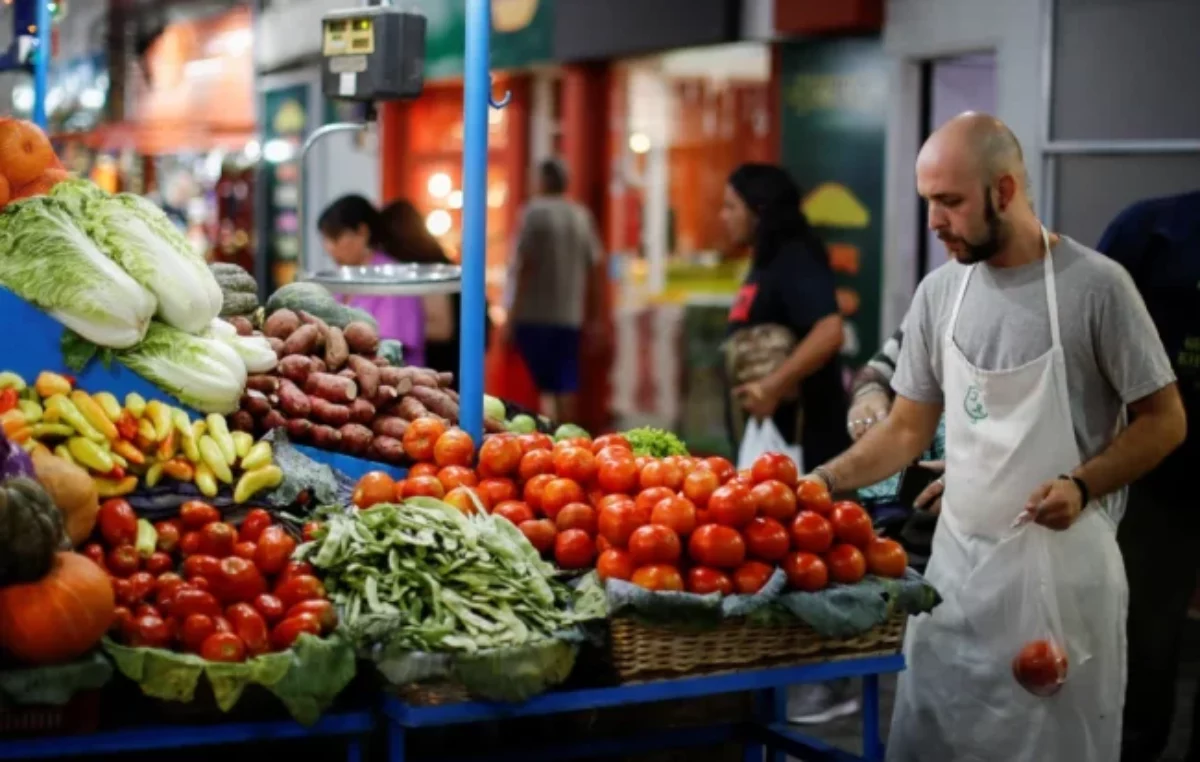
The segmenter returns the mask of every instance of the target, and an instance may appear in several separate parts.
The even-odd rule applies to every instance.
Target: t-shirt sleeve
[[[1137,401],[1162,389],[1175,381],[1175,375],[1156,328],[1142,298],[1129,274],[1122,268],[1114,268],[1112,282],[1100,303],[1097,317],[1094,321],[1093,338],[1101,371],[1126,404]]]
[[[895,374],[892,378],[892,386],[897,394],[918,402],[934,404],[943,402],[941,383],[934,369],[934,359],[933,346],[938,336],[927,284],[924,280],[917,290],[902,327],[903,335]]]

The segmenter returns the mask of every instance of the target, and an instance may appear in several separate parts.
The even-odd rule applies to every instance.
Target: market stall
[[[373,316],[346,306],[313,279],[286,285],[261,301],[252,277],[236,265],[204,263],[158,209],[137,196],[110,193],[62,173],[43,133],[25,123],[8,124],[33,150],[19,162],[0,155],[0,174],[11,190],[0,214],[0,315],[19,329],[0,333],[0,742],[0,758],[26,758],[303,738],[343,738],[348,760],[361,759],[363,735],[386,725],[390,760],[407,759],[410,734],[422,729],[750,691],[760,702],[753,721],[638,739],[587,737],[571,748],[521,751],[522,759],[674,748],[714,739],[741,743],[749,757],[831,751],[817,740],[794,735],[783,724],[786,685],[848,676],[864,679],[863,759],[881,760],[877,676],[904,669],[899,649],[906,619],[938,605],[937,593],[914,572],[897,542],[877,536],[865,510],[803,480],[788,456],[766,452],[741,473],[726,459],[694,457],[674,434],[646,428],[599,436],[482,395],[482,369],[489,2],[468,3],[461,385],[446,375],[405,364],[403,346],[380,337]],[[447,288],[456,278],[388,272],[316,274],[337,288]],[[399,10],[375,8],[328,18],[326,32],[366,32]],[[106,712],[78,712],[114,690],[140,701],[136,719],[111,724]]]

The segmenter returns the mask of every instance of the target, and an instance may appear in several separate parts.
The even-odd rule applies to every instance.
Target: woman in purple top
[[[336,200],[323,211],[318,221],[318,228],[322,236],[325,249],[334,261],[341,266],[392,264],[396,261],[383,252],[386,236],[380,214],[370,201],[360,195],[347,195]],[[375,317],[382,338],[399,340],[403,345],[405,361],[410,365],[425,366],[425,327],[426,319],[422,298],[406,296],[356,296],[352,297],[338,297],[348,305],[365,310]]]

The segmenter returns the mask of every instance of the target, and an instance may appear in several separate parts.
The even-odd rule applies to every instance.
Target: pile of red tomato
[[[262,509],[251,510],[238,528],[223,521],[218,509],[199,500],[183,503],[178,518],[154,524],[157,535],[154,548],[137,548],[138,520],[131,506],[122,499],[110,499],[101,506],[97,524],[98,541],[87,544],[82,552],[111,575],[117,604],[110,633],[118,641],[132,646],[175,649],[198,654],[209,661],[238,662],[268,652],[289,649],[302,632],[321,637],[337,625],[337,613],[309,564],[290,560],[297,542]]]
[[[795,464],[783,454],[768,453],[741,474],[724,458],[669,457],[660,459],[634,455],[628,442],[620,435],[555,442],[543,434],[487,436],[477,455],[469,434],[431,418],[414,421],[405,436],[406,453],[416,461],[405,480],[396,483],[380,471],[366,475],[357,486],[353,501],[359,507],[417,496],[437,497],[468,513],[479,506],[516,524],[536,549],[565,569],[596,568],[601,577],[623,579],[653,590],[752,594],[762,588],[778,566],[783,568],[793,589],[808,591],[822,590],[831,582],[853,584],[870,573],[891,577],[903,576],[908,557],[899,543],[875,536],[869,515],[857,503],[833,501],[821,484],[800,480]]]

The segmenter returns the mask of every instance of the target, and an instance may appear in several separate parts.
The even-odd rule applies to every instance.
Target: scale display
[[[330,12],[322,16],[322,86],[325,96],[334,99],[368,102],[415,98],[423,91],[426,19],[422,14],[403,11],[389,6],[369,6]]]

